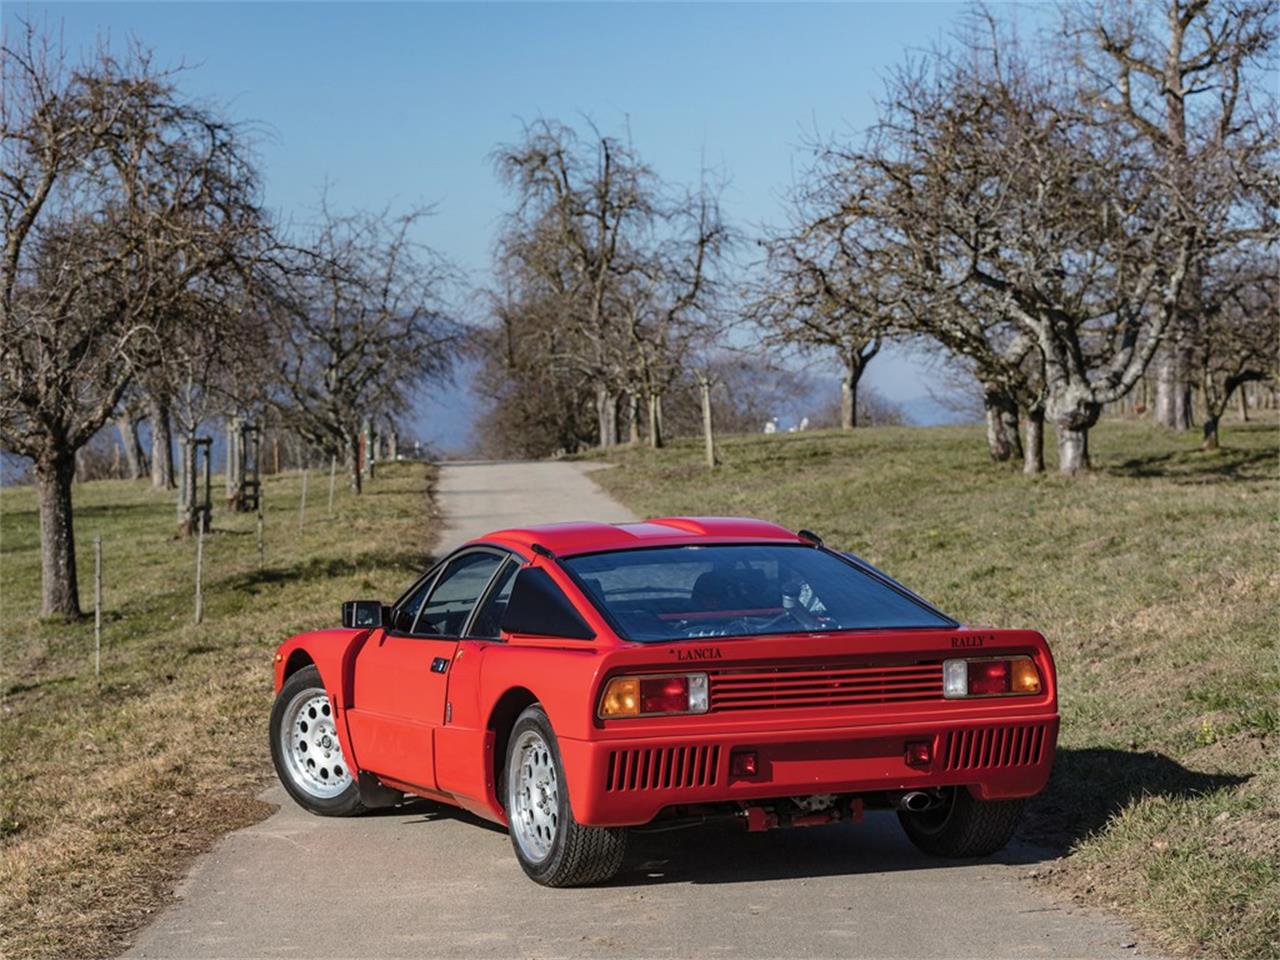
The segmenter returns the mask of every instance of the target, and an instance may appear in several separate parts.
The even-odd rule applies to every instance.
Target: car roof
[[[804,542],[795,533],[775,524],[756,519],[731,517],[664,517],[636,523],[613,524],[585,521],[539,525],[495,531],[472,542],[479,543],[503,543],[528,550],[538,545],[559,556],[648,547],[719,543],[765,542],[774,541],[789,543]]]

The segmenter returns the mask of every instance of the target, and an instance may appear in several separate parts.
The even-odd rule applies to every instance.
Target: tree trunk
[[[713,469],[717,464],[717,460],[715,448],[711,399],[711,384],[709,380],[704,378],[699,381],[700,385],[706,465]]]
[[[992,386],[984,386],[984,405],[987,427],[987,438],[990,454],[994,462],[1006,462],[1022,456],[1021,442],[1019,438],[1017,404],[1006,392]]]
[[[363,441],[363,465],[365,478],[371,480],[375,479],[375,467],[376,455],[375,440],[372,419],[366,416],[363,423],[362,431]],[[362,492],[357,487],[356,492]]]
[[[1177,343],[1167,346],[1157,369],[1156,394],[1154,416],[1158,424],[1180,431],[1189,429],[1192,423],[1192,406],[1191,387],[1187,374],[1189,363],[1187,351]]]
[[[81,616],[76,571],[72,505],[72,486],[76,462],[74,453],[62,452],[45,461],[36,461],[35,468],[38,490],[41,546],[42,594],[41,612],[45,615],[61,615],[69,620]]]
[[[345,443],[345,451],[346,465],[349,471],[350,489],[357,494],[362,493],[362,480],[361,445],[363,441],[363,435],[357,436],[353,435],[347,437]]]
[[[841,430],[853,430],[857,425],[857,394],[859,374],[848,368],[841,379]]]
[[[1206,417],[1203,426],[1203,438],[1202,449],[1207,450],[1215,450],[1219,449],[1219,416],[1209,413]]]
[[[225,494],[228,505],[235,509],[239,509],[245,475],[243,441],[241,429],[242,423],[240,417],[227,417],[227,435],[225,461]]]
[[[1088,447],[1088,427],[1077,427],[1069,423],[1057,422],[1055,426],[1057,445],[1059,456],[1059,472],[1065,475],[1075,475],[1090,470],[1091,466]]]
[[[1249,422],[1249,404],[1246,385],[1242,384],[1239,388],[1239,396],[1240,418],[1243,422]]]
[[[639,394],[634,391],[628,394],[628,442],[630,446],[637,446],[640,442],[640,401]]]
[[[145,456],[141,445],[137,423],[127,411],[122,413],[116,418],[116,422],[125,457],[127,479],[136,480],[141,477],[144,468]]]
[[[151,466],[152,488],[158,490],[168,490],[174,488],[174,475],[172,449],[172,436],[169,412],[167,404],[148,397],[148,418],[151,428]]]
[[[606,385],[598,384],[596,390],[596,405],[598,425],[598,441],[600,447],[609,447],[615,445],[617,441],[617,407],[616,398]]]
[[[181,535],[186,538],[196,533],[196,518],[198,510],[197,497],[198,480],[197,475],[197,448],[194,431],[188,431],[180,443],[181,468],[179,478],[178,513],[178,522]]]
[[[655,392],[649,394],[647,403],[648,409],[648,439],[650,447],[657,449],[664,446],[664,441],[661,418],[661,402],[660,395]]]
[[[1024,473],[1031,475],[1044,472],[1043,445],[1045,415],[1042,409],[1027,411],[1026,418],[1026,436],[1024,446]]]

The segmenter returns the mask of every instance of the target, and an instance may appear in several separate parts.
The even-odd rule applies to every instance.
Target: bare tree
[[[882,119],[865,151],[831,150],[830,163],[874,170],[883,185],[875,194],[854,195],[853,203],[870,204],[905,267],[923,278],[924,286],[965,288],[987,299],[990,311],[1029,340],[1043,361],[1044,414],[1056,429],[1061,471],[1072,474],[1089,467],[1088,434],[1105,404],[1124,396],[1141,377],[1179,307],[1183,286],[1195,252],[1196,223],[1181,206],[1168,205],[1162,167],[1153,164],[1116,125],[1092,125],[1074,109],[1069,86],[1034,70],[997,40],[984,55],[953,58],[940,53],[894,79]]]
[[[147,374],[152,389],[169,398],[168,406],[179,433],[179,451],[182,458],[179,489],[179,527],[183,536],[195,533],[201,510],[196,495],[196,441],[201,429],[223,411],[243,407],[243,398],[254,395],[271,372],[261,361],[274,355],[268,329],[250,299],[251,290],[240,282],[239,272],[228,271],[210,275],[185,299],[171,303],[165,319],[162,352]]]
[[[277,344],[277,389],[274,399],[285,423],[319,451],[344,458],[353,491],[361,492],[361,433],[365,420],[393,417],[403,412],[411,396],[446,378],[462,343],[462,328],[446,311],[443,300],[453,271],[438,255],[414,240],[413,235],[430,211],[420,208],[401,215],[362,213],[339,216],[325,208],[312,236],[280,257],[267,282],[266,307]]]
[[[180,294],[208,263],[201,251],[209,234],[218,235],[225,211],[219,201],[227,171],[211,167],[218,152],[209,133],[226,128],[215,115],[182,101],[169,76],[152,71],[146,51],[134,48],[119,58],[104,48],[76,67],[68,66],[57,46],[28,26],[3,47],[2,177],[0,208],[5,224],[5,248],[0,270],[0,439],[6,449],[31,457],[40,491],[43,613],[79,616],[70,492],[76,453],[113,415],[136,370],[134,359],[168,300]]]
[[[640,252],[636,269],[620,283],[615,296],[629,339],[622,362],[628,373],[628,392],[633,402],[630,419],[633,436],[637,441],[641,402],[645,408],[649,446],[663,447],[662,409],[664,396],[684,370],[691,353],[716,341],[726,325],[718,306],[721,291],[719,274],[723,257],[735,238],[721,216],[718,189],[709,188],[705,179],[699,190],[674,201],[658,205],[658,222],[664,229],[647,254]]]
[[[831,196],[825,179],[818,178],[804,194],[793,199],[793,229],[766,239],[766,276],[751,308],[752,317],[764,332],[764,344],[834,352],[842,368],[840,428],[850,430],[857,426],[858,386],[871,360],[877,355],[902,309],[892,265],[887,262],[873,240],[877,229],[874,221],[848,208],[842,195]]]
[[[559,122],[542,120],[528,126],[520,143],[499,148],[494,155],[498,172],[516,193],[516,210],[507,220],[498,246],[497,269],[502,293],[490,295],[497,330],[482,338],[482,379],[493,396],[485,422],[522,450],[575,449],[589,439],[604,447],[619,442],[625,420],[631,441],[639,442],[641,421],[647,414],[649,443],[662,445],[662,396],[679,377],[690,349],[713,338],[722,259],[733,238],[720,213],[719,189],[706,174],[697,189],[679,190],[661,181],[629,145],[592,127],[589,140]],[[584,410],[584,385],[590,396],[589,410]]]
[[[517,257],[540,278],[541,297],[555,297],[560,318],[556,360],[593,385],[600,446],[616,444],[618,404],[626,377],[618,344],[623,335],[617,316],[608,309],[616,284],[638,268],[633,256],[653,221],[658,203],[656,179],[628,145],[593,129],[591,145],[585,147],[574,130],[556,121],[540,120],[526,127],[523,141],[498,148],[494,156],[498,173],[517,194],[517,209],[508,219],[502,244],[507,256]]]
[[[1219,426],[1221,418],[1233,394],[1247,383],[1280,380],[1280,268],[1274,255],[1255,253],[1230,263],[1216,262],[1204,274],[1200,291],[1201,314],[1195,327],[1191,355],[1192,368],[1197,372],[1206,412],[1203,430],[1205,449],[1216,449],[1219,445]]]
[[[1164,0],[1160,3],[1103,3],[1094,1],[1064,4],[1065,35],[1072,41],[1070,52],[1082,71],[1084,104],[1099,113],[1099,123],[1121,123],[1142,141],[1165,171],[1161,181],[1169,204],[1195,218],[1195,249],[1165,350],[1158,365],[1155,417],[1161,424],[1185,431],[1192,422],[1193,356],[1201,336],[1197,329],[1206,311],[1201,288],[1208,259],[1226,247],[1274,228],[1275,194],[1257,196],[1263,180],[1274,181],[1277,136],[1273,92],[1251,80],[1251,74],[1265,68],[1277,38],[1276,5],[1269,0],[1216,3],[1209,0]]]

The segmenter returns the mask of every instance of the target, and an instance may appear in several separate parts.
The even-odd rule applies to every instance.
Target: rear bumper
[[[663,809],[674,805],[756,800],[826,793],[864,793],[964,785],[982,800],[1033,796],[1045,786],[1052,767],[1058,729],[1056,713],[986,720],[866,726],[778,732],[738,732],[695,737],[559,741],[575,819],[588,826],[621,826],[647,824]],[[758,772],[752,776],[733,776],[730,771],[731,755],[738,750],[754,750],[758,757]],[[905,745],[921,741],[932,744],[932,761],[927,768],[908,766]]]

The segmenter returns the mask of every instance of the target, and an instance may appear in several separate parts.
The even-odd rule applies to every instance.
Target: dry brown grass
[[[172,539],[173,507],[140,484],[101,482],[76,488],[82,591],[91,581],[90,537],[101,534],[106,558],[104,666],[101,684],[92,675],[92,622],[61,624],[38,619],[38,542],[32,490],[0,490],[0,604],[5,624],[0,739],[0,953],[15,957],[93,957],[114,955],[167,898],[191,859],[227,831],[252,823],[271,811],[256,795],[270,770],[264,725],[271,697],[271,651],[289,633],[335,623],[340,601],[359,595],[393,595],[423,564],[436,536],[428,467],[401,464],[382,471],[366,498],[340,493],[334,519],[327,518],[325,485],[312,476],[306,532],[298,534],[299,477],[285,476],[267,481],[267,565],[258,569],[253,516],[218,514],[206,548],[206,622],[191,624],[192,543]]]
[[[1074,481],[1050,475],[1031,479],[986,461],[980,430],[966,427],[722,438],[723,467],[712,474],[700,465],[701,443],[684,440],[663,451],[623,451],[609,456],[621,465],[595,477],[640,514],[743,514],[817,530],[834,546],[855,550],[967,622],[1039,627],[1049,638],[1059,667],[1063,724],[1057,765],[1049,789],[1031,805],[1023,834],[1066,854],[1036,872],[1057,890],[1125,912],[1164,949],[1207,956],[1276,958],[1280,952],[1280,576],[1277,565],[1280,439],[1274,422],[1226,426],[1223,451],[1202,453],[1196,440],[1135,423],[1105,422],[1091,436],[1098,470]]]

